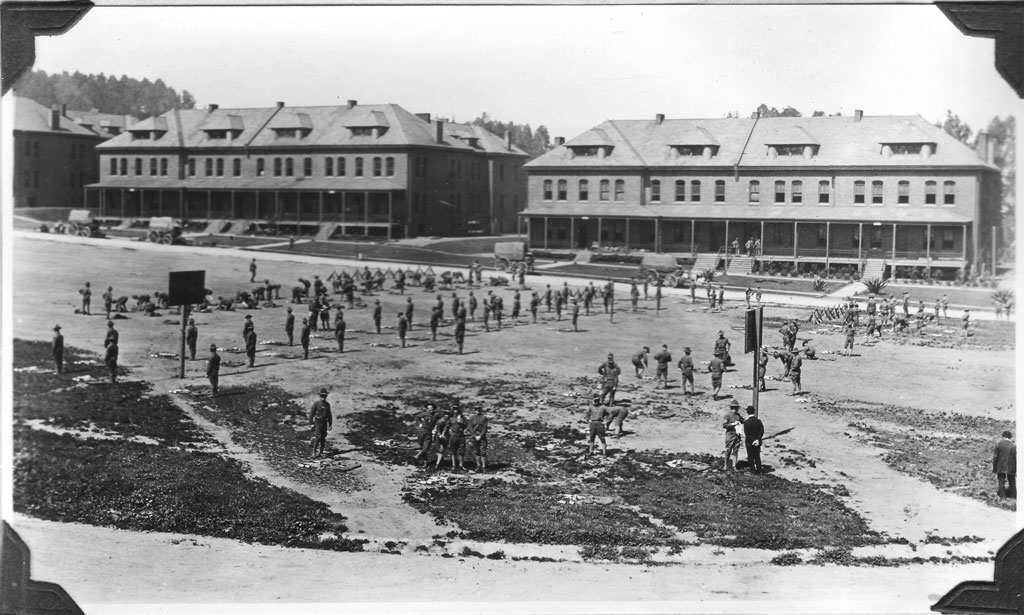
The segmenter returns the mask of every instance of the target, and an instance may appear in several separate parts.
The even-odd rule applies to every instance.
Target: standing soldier
[[[548,284],[544,293],[543,297],[546,308],[549,314],[552,310],[552,292],[550,284]]]
[[[630,295],[631,309],[634,313],[638,310],[639,292],[635,281],[631,281]]]
[[[52,350],[51,355],[55,365],[56,373],[59,375],[63,373],[64,338],[60,332],[62,327],[58,324],[53,327],[54,335],[52,342]]]
[[[948,296],[944,294],[941,300],[942,314],[943,318],[949,317],[947,312],[949,303]]]
[[[855,328],[853,323],[847,323],[844,329],[845,339],[844,348],[845,356],[849,357],[851,355],[855,339]]]
[[[963,313],[962,320],[962,337],[966,339],[969,335],[968,331],[969,327],[970,311],[969,309],[965,308]]]
[[[767,347],[762,347],[758,359],[758,388],[759,392],[767,392],[765,380],[767,365],[769,361],[769,355]]]
[[[643,287],[644,300],[646,301],[649,299],[648,292],[649,285],[649,281],[646,277],[644,278],[643,279],[643,283],[642,287]]]
[[[755,299],[758,306],[760,306],[762,302],[762,292],[760,286],[758,286],[755,290]]]
[[[250,331],[254,331],[254,324],[252,321],[252,314],[247,314],[244,318],[243,331],[242,333],[243,337],[243,341],[248,340],[248,335]]]
[[[694,366],[693,359],[691,355],[691,349],[688,347],[684,347],[684,355],[680,360],[677,365],[681,372],[681,378],[684,391],[684,395],[695,394],[694,375]],[[687,391],[687,382],[689,385],[689,391]]]
[[[186,342],[191,360],[195,361],[196,353],[196,348],[198,335],[198,331],[193,318],[188,319],[188,326],[186,330]]]
[[[319,313],[320,321],[320,329],[326,332],[330,330],[330,314],[331,306],[329,297],[325,291],[320,302],[320,309]]]
[[[398,290],[400,295],[404,295],[405,283],[405,274],[403,270],[398,270],[395,277],[395,283],[394,288]]]
[[[381,331],[382,308],[379,300],[375,299],[372,317],[376,334],[380,335]]]
[[[293,347],[293,338],[295,322],[295,317],[294,317],[292,308],[288,306],[285,327],[285,331],[288,338],[288,345]]]
[[[521,307],[521,300],[520,296],[519,291],[516,291],[513,301],[512,311],[510,316],[514,323],[518,323]]]
[[[451,301],[452,309],[452,319],[458,318],[460,308],[462,304],[456,293],[453,292]]]
[[[562,290],[559,292],[561,292],[563,304],[568,304],[570,295],[570,292],[567,281],[564,281]]]
[[[114,328],[114,324],[112,320],[107,322],[108,328],[106,332],[104,343],[104,347],[107,347],[112,344],[118,344],[119,340],[119,332]]]
[[[106,313],[106,317],[109,321],[111,310],[114,304],[114,299],[111,286],[108,286],[107,290],[102,296],[104,302],[104,306]]]
[[[434,427],[440,415],[437,411],[434,403],[428,403],[425,409],[416,416],[418,453],[412,458],[417,462],[424,458],[428,455],[431,443]]]
[[[938,325],[940,315],[941,305],[941,299],[936,298],[933,308],[935,321]]]
[[[717,296],[716,291],[713,287],[709,285],[708,291],[709,309],[715,312],[717,304]]]
[[[116,340],[106,344],[106,349],[104,361],[108,369],[112,384],[117,382],[116,378],[117,374],[119,349],[117,341]]]
[[[725,430],[725,446],[723,462],[723,471],[734,471],[738,456],[738,452],[743,439],[740,435],[743,423],[743,420],[739,413],[740,405],[738,401],[734,399],[730,404],[730,409],[724,416],[722,425]]]
[[[404,348],[406,347],[406,335],[409,328],[408,320],[404,313],[399,312],[398,315],[398,332],[400,339],[401,347]]]
[[[470,440],[475,458],[476,472],[486,472],[487,467],[487,442],[488,418],[484,413],[484,408],[481,406],[476,406],[476,414],[469,418],[468,425],[468,432],[470,436]]]
[[[902,310],[905,317],[909,318],[909,292],[903,292],[902,299]]]
[[[309,417],[313,430],[313,442],[312,457],[315,458],[325,453],[326,439],[327,432],[332,428],[332,423],[333,419],[331,411],[331,404],[327,401],[328,391],[322,387],[319,392],[319,399],[312,406]]]
[[[731,345],[728,339],[726,338],[723,330],[718,330],[718,337],[714,343],[714,356],[722,360],[725,366],[732,364],[730,355]]]
[[[596,290],[593,284],[592,280],[583,292],[585,315],[590,316],[590,312],[593,302],[593,300],[596,295]]]
[[[431,315],[429,323],[430,329],[431,331],[432,341],[436,341],[437,337],[437,330],[440,322],[440,318],[439,308],[436,306],[434,306],[431,311]]]
[[[604,287],[603,292],[603,305],[605,314],[610,312],[610,307],[612,303],[614,294],[614,284],[610,279]]]
[[[690,286],[690,292],[691,304],[695,304],[696,300],[696,283],[691,281]]]
[[[708,370],[711,375],[711,379],[713,391],[713,399],[718,402],[719,396],[722,386],[722,380],[725,369],[724,361],[716,356],[710,360]]]
[[[593,456],[595,439],[599,439],[601,444],[602,455],[607,457],[607,446],[605,436],[605,423],[610,413],[608,409],[602,406],[600,400],[596,400],[588,411],[589,433],[589,454]]]
[[[580,307],[577,299],[574,298],[572,301],[572,311],[571,313],[573,330],[578,333],[578,321],[580,313]]]
[[[338,350],[339,354],[344,353],[344,347],[346,328],[346,323],[343,316],[343,311],[339,308],[336,317],[334,331],[335,337],[338,344]]]
[[[789,395],[793,396],[800,395],[802,392],[801,386],[802,358],[802,350],[794,353],[794,356],[790,368],[790,378],[793,385],[793,392]]]
[[[613,405],[618,383],[618,378],[621,372],[614,360],[613,354],[609,354],[606,362],[599,367],[598,372],[602,377],[602,391],[599,398],[600,403],[604,403],[605,397],[608,397],[607,405]]]
[[[319,298],[314,295],[310,302],[308,310],[309,314],[308,318],[311,331],[317,331],[318,327],[320,306]]]
[[[489,326],[489,322],[491,314],[491,301],[485,298],[482,304],[483,308],[483,323],[485,327],[485,331],[488,332],[490,331]]]
[[[439,313],[439,320],[443,318],[444,308],[444,303],[442,295],[439,293],[436,297],[436,301],[435,306]]]
[[[465,433],[468,422],[461,408],[457,406],[449,423],[448,439],[448,443],[447,447],[452,457],[453,469],[460,470],[464,468],[465,462],[464,458],[466,446]]]
[[[257,270],[257,265],[256,260],[254,257],[249,264],[250,278],[250,283],[254,283],[255,281]]]
[[[751,300],[753,293],[751,286],[747,286],[744,292],[744,296],[747,310],[751,309]],[[750,242],[748,239],[748,250]]]
[[[653,357],[657,362],[656,380],[661,381],[663,390],[668,388],[668,366],[672,359],[671,355],[667,349],[667,345],[663,345],[662,350]]]
[[[455,319],[454,335],[459,354],[463,354],[464,341],[466,329],[466,323],[464,315]]]
[[[997,494],[1000,499],[1008,497],[1016,499],[1016,483],[1015,479],[1016,469],[1016,451],[1011,431],[1002,431],[1002,438],[995,447],[993,455],[993,473],[997,474]]]
[[[556,316],[556,321],[560,321],[562,312],[562,297],[561,293],[556,293],[554,299],[555,308]]]
[[[520,290],[526,290],[525,280],[526,266],[520,268],[518,274],[518,284]]]
[[[724,285],[719,287],[718,296],[718,310],[720,311],[724,309],[724,300],[725,292]]]
[[[256,353],[257,337],[254,329],[250,329],[246,336],[245,345],[245,352],[248,358],[248,367],[254,367],[255,355]]]
[[[877,310],[877,306],[875,298],[873,294],[869,294],[866,306],[866,313],[870,319],[872,317],[876,315]]]
[[[495,296],[492,302],[492,311],[493,309],[498,331],[500,331],[502,326],[503,306],[503,299],[499,296]]]
[[[440,468],[440,464],[447,451],[449,439],[450,424],[452,420],[453,410],[449,408],[436,421],[433,433],[432,440],[437,450],[436,457],[435,468]]]
[[[309,324],[309,320],[307,318],[303,318],[302,324],[302,328],[300,332],[300,343],[303,350],[303,360],[308,359],[310,340],[310,332],[311,328]]]
[[[478,301],[471,290],[469,293],[468,305],[468,309],[470,320],[475,322],[475,313],[478,307]]]
[[[91,301],[91,293],[90,282],[86,281],[84,287],[79,292],[82,298],[81,301],[81,308],[80,312],[85,315],[91,315],[90,311]]]
[[[532,317],[533,322],[536,323],[537,319],[538,307],[540,303],[540,298],[537,291],[533,291],[530,301],[529,307]]]
[[[219,379],[219,372],[221,359],[218,353],[216,344],[211,344],[210,349],[211,353],[207,363],[206,374],[211,386],[211,397],[217,395]]]
[[[407,298],[407,302],[405,307],[405,311],[406,325],[408,330],[411,330],[413,322],[413,318],[414,306],[413,301],[411,296]]]

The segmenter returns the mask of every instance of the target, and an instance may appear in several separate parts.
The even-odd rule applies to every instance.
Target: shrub
[[[1015,295],[1012,290],[1004,289],[998,289],[990,295],[994,302],[1002,303],[1007,308],[1012,308],[1014,304]]]
[[[817,292],[823,292],[826,287],[826,282],[820,278],[815,278],[812,285],[813,290]]]
[[[872,294],[880,294],[888,282],[880,278],[871,278],[869,279],[863,280],[868,292]]]
[[[712,268],[708,268],[701,271],[701,275],[707,283],[713,281],[718,271]]]

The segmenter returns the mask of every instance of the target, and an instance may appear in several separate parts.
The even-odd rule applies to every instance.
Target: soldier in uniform
[[[398,290],[400,295],[404,295],[405,283],[405,274],[403,270],[399,270],[396,275],[394,288]]]
[[[1016,453],[1011,431],[1003,431],[1001,440],[995,446],[993,457],[993,473],[997,474],[998,485],[997,494],[999,498],[1016,498],[1016,486],[1015,482],[1016,466]]]
[[[714,356],[710,361],[708,371],[711,375],[712,386],[713,390],[713,399],[717,402],[722,386],[722,380],[725,369],[725,365],[721,358]]]
[[[330,315],[331,305],[330,300],[326,292],[322,296],[320,303],[321,308],[319,312],[320,322],[320,329],[326,332],[330,330]]]
[[[379,300],[374,300],[374,306],[372,316],[373,321],[375,330],[378,335],[381,333],[382,307]]]
[[[608,412],[605,424],[605,430],[610,429],[612,423],[614,422],[616,426],[616,439],[619,439],[624,433],[623,424],[625,419],[628,418],[629,412],[627,407],[623,406]]]
[[[248,333],[254,330],[254,324],[252,321],[252,314],[246,314],[244,318],[243,331],[242,333],[243,337],[243,343],[248,337]]]
[[[462,470],[465,466],[465,459],[466,441],[465,434],[468,422],[460,406],[456,407],[449,423],[448,438],[447,448],[452,457],[453,469]]]
[[[339,354],[344,352],[344,347],[346,328],[346,323],[343,316],[343,312],[339,306],[336,317],[334,331],[335,338],[338,344],[338,350]]]
[[[107,290],[102,296],[104,302],[104,306],[106,313],[106,318],[110,320],[110,312],[114,305],[114,299],[111,286],[108,286]]]
[[[605,423],[609,416],[610,412],[607,408],[601,405],[600,399],[594,401],[588,412],[589,431],[588,435],[589,441],[589,454],[593,456],[595,439],[599,439],[601,444],[602,455],[607,457],[607,446],[605,436]]]
[[[90,282],[86,281],[84,287],[79,292],[82,298],[81,301],[81,307],[80,312],[85,315],[90,315],[91,297],[91,293]]]
[[[409,328],[408,320],[405,314],[400,312],[398,315],[398,332],[400,339],[401,347],[404,348],[406,347],[406,335]]]
[[[969,329],[970,309],[965,308],[963,313],[962,320],[962,337],[966,339],[969,335],[968,331]]]
[[[512,310],[510,316],[512,320],[517,324],[520,313],[521,307],[521,300],[519,291],[516,291],[513,299],[513,303]]]
[[[257,269],[256,259],[254,257],[249,264],[250,278],[250,283],[254,283],[255,281]]]
[[[615,394],[617,390],[618,380],[621,370],[615,362],[613,354],[609,354],[606,362],[599,367],[598,372],[602,377],[602,391],[599,398],[600,403],[604,403],[605,397],[608,397],[607,405],[613,405]]]
[[[464,314],[455,319],[454,336],[459,354],[463,354],[463,350],[466,328],[466,323]]]
[[[478,301],[471,290],[469,293],[468,306],[468,311],[470,320],[475,322],[475,313],[478,307]]]
[[[793,392],[789,395],[793,396],[800,395],[802,391],[801,388],[801,382],[802,364],[803,360],[801,355],[802,351],[797,351],[793,357],[790,368],[790,378],[793,385]]]
[[[722,360],[724,365],[727,366],[732,365],[731,357],[730,354],[731,344],[727,338],[725,338],[724,330],[718,330],[718,336],[714,343],[714,355]]]
[[[404,307],[407,329],[407,330],[411,330],[413,322],[413,318],[414,306],[413,301],[411,296],[407,298],[407,302],[405,308]]]
[[[540,301],[537,291],[533,291],[530,301],[529,308],[532,316],[532,320],[535,324],[537,321],[538,308]]]
[[[51,356],[55,364],[56,373],[59,375],[63,373],[64,338],[60,332],[62,327],[58,324],[53,327],[54,335],[52,342]]]
[[[198,331],[193,318],[188,319],[188,325],[186,331],[186,342],[191,360],[195,361]]]
[[[491,301],[485,298],[486,299],[482,302],[483,312],[483,323],[485,327],[485,331],[488,332],[490,331],[489,327],[489,323],[491,314]]]
[[[248,367],[254,367],[255,355],[256,353],[257,337],[254,329],[251,329],[246,335],[245,346],[245,350],[248,360]]]
[[[672,359],[671,355],[667,349],[667,345],[663,345],[662,350],[653,357],[657,363],[656,378],[661,381],[663,390],[668,388],[668,366]]]
[[[759,352],[758,361],[758,387],[759,392],[766,392],[766,385],[765,381],[766,371],[769,360],[769,353],[767,347],[763,347]]]
[[[949,303],[948,296],[944,294],[941,300],[942,315],[944,319],[948,316],[947,312]]]
[[[681,377],[684,395],[695,394],[694,375],[694,363],[691,354],[691,348],[685,347],[683,356],[680,360],[677,365],[681,372]],[[687,389],[687,384],[689,384],[689,392]]]
[[[104,347],[107,347],[111,344],[117,344],[119,341],[119,332],[115,329],[113,321],[109,320],[107,324],[108,328],[105,335]]]
[[[315,296],[311,300],[308,309],[309,313],[308,320],[311,331],[318,331],[319,313],[321,308],[319,298]]]
[[[453,292],[451,302],[452,310],[451,308],[452,319],[458,318],[459,310],[462,304],[457,294]]]
[[[556,315],[556,321],[560,321],[562,313],[563,301],[561,293],[556,293],[554,297],[554,304]]]
[[[431,310],[431,316],[429,322],[430,329],[431,331],[432,341],[436,341],[437,337],[437,331],[441,318],[438,306],[434,306]]]
[[[211,386],[212,391],[211,396],[216,396],[218,391],[219,373],[221,359],[218,353],[216,344],[211,344],[210,349],[211,353],[207,363],[206,374]]]
[[[300,332],[300,343],[303,350],[303,360],[308,359],[310,342],[310,334],[311,328],[309,324],[309,320],[307,318],[303,318],[302,324],[302,328]]]
[[[548,284],[544,293],[543,297],[548,313],[552,312],[552,292],[550,284]]]
[[[638,308],[639,295],[639,291],[635,281],[631,282],[630,294],[631,308],[633,312],[636,312]]]
[[[426,457],[429,452],[434,427],[440,415],[433,403],[428,403],[423,411],[416,415],[415,419],[417,431],[417,444],[418,450],[413,459],[417,462]]]
[[[494,296],[492,303],[492,308],[497,326],[497,329],[500,331],[502,327],[503,305],[503,299],[499,296]]]
[[[845,356],[849,357],[851,355],[855,339],[855,328],[853,323],[847,323],[844,329],[845,339],[844,348]]]
[[[609,314],[612,303],[614,299],[614,284],[610,279],[604,287],[603,300],[604,312]]]
[[[285,327],[285,331],[288,338],[288,345],[293,347],[293,339],[295,323],[295,319],[292,308],[288,306]]]
[[[484,408],[477,405],[475,414],[469,418],[467,427],[473,452],[475,459],[476,472],[486,472],[487,466],[487,452],[488,446],[487,439],[487,435],[489,419],[484,413]]]
[[[112,383],[116,383],[117,370],[118,364],[119,348],[116,340],[106,344],[106,350],[104,360],[108,370]]]
[[[739,448],[744,438],[740,435],[743,423],[743,420],[739,413],[740,405],[738,401],[734,399],[730,404],[730,409],[724,416],[722,425],[725,430],[725,447],[723,459],[723,471],[734,471],[738,456]]]
[[[327,401],[328,391],[322,387],[319,392],[319,399],[312,406],[309,417],[313,430],[313,443],[312,456],[314,459],[325,452],[327,431],[331,430],[333,418],[331,412],[331,404]]]
[[[640,379],[648,366],[648,355],[650,351],[649,347],[644,346],[638,353],[634,354],[631,360],[633,365],[634,365],[636,377]]]
[[[577,299],[574,298],[572,301],[572,310],[571,314],[573,330],[578,333],[578,321],[580,313],[580,307]]]
[[[452,419],[453,410],[449,408],[445,413],[438,417],[433,432],[432,441],[437,450],[436,457],[435,468],[439,469],[442,460],[446,453],[448,448],[450,424]]]

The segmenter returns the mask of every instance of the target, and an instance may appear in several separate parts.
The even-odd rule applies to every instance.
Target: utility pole
[[[753,356],[752,403],[756,417],[759,411],[759,364],[762,345],[763,321],[763,306],[746,310],[745,321],[745,353],[754,352]]]

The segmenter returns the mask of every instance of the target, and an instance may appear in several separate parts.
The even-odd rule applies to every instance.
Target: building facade
[[[556,148],[527,164],[528,208],[521,215],[533,248],[566,249],[614,247],[697,256],[718,253],[738,242],[743,252],[748,240],[760,239],[763,260],[813,265],[852,264],[863,270],[868,267],[922,266],[953,270],[977,262],[988,245],[991,226],[999,224],[1000,181],[984,134],[975,152],[918,116],[865,116],[859,111],[851,117],[737,118],[698,120],[667,120],[660,114],[650,121],[607,121],[566,143],[556,138]]]
[[[99,179],[99,162],[95,149],[106,137],[77,123],[67,116],[66,107],[49,109],[28,98],[15,96],[13,142],[13,198],[15,207],[65,207],[80,208],[84,206],[83,187]]]
[[[208,222],[211,232],[236,232],[269,227],[325,238],[344,236],[392,237],[514,232],[517,214],[525,205],[526,180],[522,167],[527,155],[512,144],[508,135],[503,139],[479,127],[440,120],[432,121],[428,114],[413,114],[394,104],[360,105],[354,100],[343,106],[287,107],[282,102],[271,108],[241,109],[174,110],[129,126],[127,131],[100,146],[100,180],[86,188],[87,206],[103,219],[126,220],[165,216]]]

